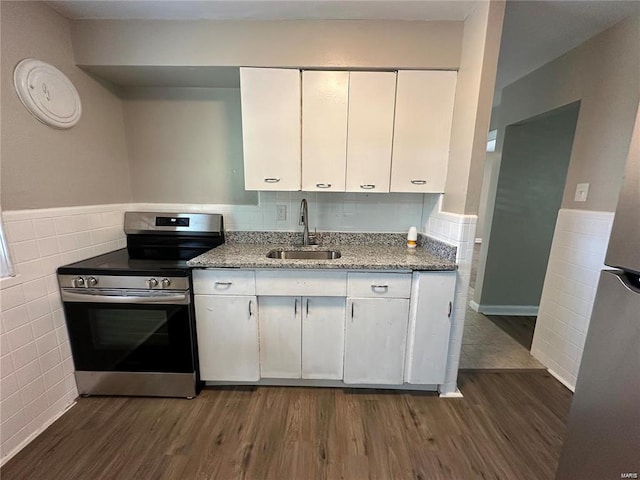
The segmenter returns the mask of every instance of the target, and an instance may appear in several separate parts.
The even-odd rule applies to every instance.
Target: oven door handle
[[[62,291],[62,301],[114,304],[123,304],[121,303],[138,304],[164,303],[181,304],[188,304],[190,299],[188,293],[182,294],[155,296],[116,296],[104,295],[86,294]]]

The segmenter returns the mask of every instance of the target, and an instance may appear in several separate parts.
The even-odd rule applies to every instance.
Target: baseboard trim
[[[539,308],[538,306],[501,305],[489,305],[479,304],[472,301],[469,306],[475,311],[487,315],[498,315],[521,316],[537,316]]]
[[[441,393],[439,395],[440,398],[463,398],[463,395],[458,388],[457,390],[456,388],[455,392]]]

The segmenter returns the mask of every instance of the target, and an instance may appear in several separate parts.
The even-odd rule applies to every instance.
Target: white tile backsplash
[[[560,209],[558,216],[545,279],[531,352],[535,357],[572,389],[575,385],[600,273],[601,269],[605,268],[604,261],[613,219],[615,213]]]
[[[2,395],[0,399],[1,430],[0,463],[4,462],[20,448],[23,443],[43,429],[62,413],[77,397],[71,355],[55,272],[57,266],[124,246],[123,213],[132,206],[130,204],[109,205],[3,212],[3,219],[17,276],[0,280],[1,331],[0,336],[0,374],[2,378]]]

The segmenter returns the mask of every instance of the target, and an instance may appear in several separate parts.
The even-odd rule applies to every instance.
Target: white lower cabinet
[[[400,298],[348,298],[347,304],[346,333],[344,363],[344,382],[352,384],[403,384],[406,339],[409,308],[409,300]]]
[[[195,307],[197,334],[199,351],[200,376],[203,381],[256,381],[260,378],[257,308],[257,298],[253,296],[247,296],[195,295]]]
[[[405,376],[405,382],[413,384],[440,384],[444,382],[445,373],[448,357],[450,333],[451,329],[451,317],[455,292],[456,273],[451,270],[441,272],[415,272],[413,275],[407,357]]]
[[[259,300],[260,358],[260,373],[262,378],[301,378],[301,297],[261,296]]]
[[[343,364],[345,301],[345,297],[304,297],[260,296],[259,300],[260,330],[260,374],[264,378],[342,379]]]
[[[345,319],[345,309],[346,299],[342,297],[303,297],[302,324],[302,378],[309,379],[322,379],[341,380],[343,376],[344,339]]]
[[[195,307],[201,378],[206,381],[228,381],[255,382],[264,379],[342,380],[345,384],[416,385],[435,385],[443,383],[449,354],[450,316],[455,294],[456,272],[416,272],[412,273],[324,271],[307,270],[302,272],[285,271],[212,269],[194,271]]]

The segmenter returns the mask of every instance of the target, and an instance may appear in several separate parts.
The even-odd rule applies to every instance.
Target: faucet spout
[[[308,209],[307,200],[303,198],[300,205],[301,211],[301,220],[304,226],[303,231],[302,245],[306,246],[310,245],[310,239],[308,223]]]

